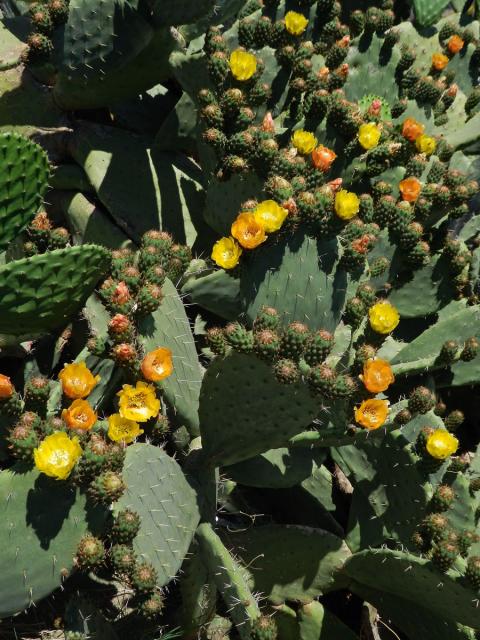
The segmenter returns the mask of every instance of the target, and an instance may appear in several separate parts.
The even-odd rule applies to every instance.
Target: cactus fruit
[[[104,546],[101,540],[91,535],[85,535],[80,541],[78,546],[76,555],[77,565],[84,570],[89,570],[100,566],[104,562],[106,553]]]

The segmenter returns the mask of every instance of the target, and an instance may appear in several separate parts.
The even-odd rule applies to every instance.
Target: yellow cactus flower
[[[288,214],[287,210],[279,205],[273,200],[266,200],[259,203],[259,205],[255,208],[254,213],[255,220],[262,226],[265,232],[269,233],[277,231],[281,228]]]
[[[355,421],[362,426],[370,430],[374,430],[379,428],[385,423],[388,413],[388,401],[379,399],[368,399],[363,401],[359,407],[355,408]]]
[[[347,220],[355,217],[359,210],[360,204],[360,200],[356,194],[343,189],[342,189],[336,193],[335,200],[335,211],[338,217],[344,220]]]
[[[359,376],[368,391],[375,394],[385,391],[394,381],[394,376],[390,364],[385,360],[378,358],[370,358],[364,363],[363,374]]]
[[[89,431],[97,421],[97,415],[93,409],[87,401],[80,399],[75,399],[67,409],[63,409],[62,414],[62,418],[68,427],[68,428],[78,430]]]
[[[318,142],[314,134],[310,132],[301,129],[295,131],[292,136],[292,143],[299,153],[306,155],[311,154],[316,147]]]
[[[429,454],[434,458],[439,460],[443,460],[456,452],[459,445],[458,439],[445,429],[438,429],[428,436],[426,444],[426,448]]]
[[[381,133],[381,129],[374,123],[372,122],[367,124],[362,124],[359,128],[358,135],[358,139],[361,146],[366,150],[372,149],[377,146],[380,139]]]
[[[100,375],[94,376],[91,371],[87,368],[85,361],[78,363],[72,363],[64,366],[58,376],[62,385],[63,392],[68,398],[75,399],[84,398],[89,395],[100,380]]]
[[[231,226],[232,236],[238,240],[238,241],[244,248],[251,249],[255,248],[264,242],[267,238],[263,227],[255,218],[255,214],[247,212],[241,212]]]
[[[369,310],[369,319],[371,328],[376,332],[383,335],[391,333],[395,329],[399,322],[400,318],[398,311],[390,302],[385,300],[375,303]]]
[[[113,414],[108,417],[108,422],[109,426],[108,431],[108,436],[112,441],[119,442],[126,444],[133,442],[138,436],[145,432],[140,428],[138,423],[132,420],[123,417],[119,414]]]
[[[155,394],[155,387],[144,382],[138,381],[135,387],[127,384],[123,385],[122,390],[116,394],[119,396],[119,412],[121,417],[138,422],[145,422],[158,415],[160,408],[160,403]]]
[[[305,30],[307,26],[309,21],[304,15],[294,11],[288,11],[285,17],[285,26],[287,31],[291,34],[297,36],[301,35]]]
[[[38,470],[48,476],[58,479],[63,480],[67,479],[76,463],[83,453],[79,443],[78,437],[69,438],[66,433],[57,431],[45,438],[34,451],[34,461]]]
[[[146,380],[153,381],[159,381],[168,377],[172,374],[173,370],[172,351],[169,349],[164,347],[160,347],[148,353],[144,358],[141,365],[141,371]]]
[[[430,155],[434,153],[436,149],[436,142],[434,138],[425,134],[421,134],[416,140],[416,146],[419,152],[427,154],[425,155]]]
[[[231,269],[237,266],[243,250],[233,237],[223,237],[214,244],[211,255],[212,258],[216,264],[224,269]]]
[[[257,67],[257,60],[254,55],[242,49],[237,49],[231,53],[229,63],[231,72],[235,79],[239,81],[247,81],[255,74]]]

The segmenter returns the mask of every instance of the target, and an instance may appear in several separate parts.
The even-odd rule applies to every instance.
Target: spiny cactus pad
[[[38,211],[41,205],[47,188],[50,171],[47,156],[41,147],[27,139],[15,133],[2,133],[0,139],[0,252],[7,247],[27,225]]]
[[[175,577],[190,546],[199,518],[196,496],[176,461],[159,448],[146,444],[137,444],[128,448],[124,466],[123,477],[128,489],[115,506],[116,512],[128,508],[138,513],[142,522],[140,530],[134,541],[134,549],[140,558],[153,564],[158,574],[158,585],[162,586]]]

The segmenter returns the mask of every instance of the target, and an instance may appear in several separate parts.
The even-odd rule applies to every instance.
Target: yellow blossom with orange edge
[[[229,63],[231,72],[235,79],[239,81],[247,81],[255,74],[257,67],[257,60],[254,55],[242,49],[237,49],[231,53]]]
[[[305,30],[307,26],[309,21],[303,14],[293,11],[288,11],[285,17],[285,26],[287,31],[292,35],[298,36],[302,34]]]
[[[154,382],[162,380],[168,377],[172,374],[173,370],[172,351],[169,349],[164,347],[160,347],[148,353],[144,358],[141,365],[141,371],[146,380]]]
[[[87,367],[84,361],[79,363],[72,363],[64,366],[58,376],[62,385],[63,393],[68,397],[72,399],[84,398],[89,395],[100,380],[100,375],[94,376]]]
[[[68,428],[78,430],[89,431],[97,421],[97,414],[86,400],[77,399],[72,402],[68,408],[62,411],[62,418]]]
[[[448,41],[447,46],[448,49],[451,54],[455,54],[459,52],[463,47],[464,45],[464,41],[459,35],[455,34],[450,37]]]
[[[300,154],[307,155],[312,153],[317,145],[317,139],[313,133],[300,129],[293,132],[291,140],[293,145],[297,150]]]
[[[436,71],[440,71],[442,70],[448,65],[449,59],[445,54],[440,53],[436,53],[432,55],[432,68],[436,70]]]
[[[121,442],[125,444],[128,444],[132,442],[139,436],[144,433],[137,422],[123,417],[119,414],[113,414],[108,417],[108,422],[109,426],[107,435],[113,442]]]
[[[374,148],[377,146],[381,136],[381,131],[378,125],[372,122],[373,123],[369,123],[363,124],[359,127],[358,136],[358,140],[361,146],[366,150]]]
[[[370,430],[375,430],[382,426],[386,421],[389,409],[388,408],[388,401],[379,399],[370,399],[363,401],[359,407],[355,408],[355,421],[362,426]]]
[[[237,217],[231,227],[231,235],[239,242],[241,246],[247,249],[254,249],[265,241],[267,237],[264,228],[256,219],[254,213],[242,212]]]
[[[212,258],[216,264],[224,269],[231,269],[237,266],[243,250],[235,240],[233,237],[223,237],[214,244],[211,255]]]
[[[399,322],[400,316],[397,310],[390,302],[385,300],[375,303],[369,310],[369,320],[371,328],[376,332],[383,335],[391,333],[395,329]]]
[[[458,439],[445,429],[437,429],[427,437],[426,448],[429,454],[434,458],[439,460],[443,460],[456,452],[459,445]]]
[[[334,206],[337,216],[344,220],[350,219],[356,216],[360,207],[360,201],[358,197],[355,193],[342,189],[335,194],[335,204]]]
[[[6,399],[10,398],[14,394],[15,390],[13,385],[9,377],[0,373],[0,399]]]
[[[421,134],[415,141],[417,149],[422,153],[425,153],[426,155],[430,155],[434,153],[436,149],[436,142],[434,138],[425,134]]]
[[[135,387],[128,384],[124,384],[121,391],[116,394],[119,396],[119,412],[122,417],[138,422],[145,422],[152,418],[157,416],[160,410],[160,402],[156,396],[154,386],[138,380]]]
[[[266,200],[259,203],[253,212],[255,219],[263,228],[265,232],[270,233],[277,231],[281,228],[288,214],[288,211],[273,200]]]
[[[35,465],[38,470],[46,475],[57,479],[64,480],[68,478],[76,463],[82,454],[82,449],[79,443],[78,437],[69,438],[65,432],[54,432],[53,434],[46,436],[33,453]]]
[[[364,363],[363,374],[359,376],[367,390],[372,393],[376,394],[385,391],[394,381],[394,376],[390,364],[385,360],[378,358],[372,359],[370,358]]]

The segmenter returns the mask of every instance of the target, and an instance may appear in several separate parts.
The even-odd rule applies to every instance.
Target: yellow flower
[[[125,444],[133,442],[136,438],[144,432],[139,426],[137,422],[123,417],[119,414],[113,414],[108,417],[109,428],[108,429],[108,436],[112,441],[125,443]]]
[[[243,251],[239,244],[231,237],[223,237],[214,244],[211,255],[216,264],[224,269],[231,269],[238,265],[239,259]]]
[[[237,49],[231,53],[230,60],[230,69],[235,79],[239,81],[245,81],[250,79],[256,71],[257,65],[256,57],[252,54],[241,49]]]
[[[67,479],[78,460],[82,454],[82,450],[79,444],[78,437],[69,438],[66,433],[57,431],[52,434],[47,436],[34,451],[34,458],[35,464],[38,470],[48,476],[63,480]]]
[[[436,148],[436,142],[434,138],[425,134],[421,134],[416,140],[416,146],[419,151],[426,154],[426,155],[430,155],[434,153]]]
[[[287,210],[279,205],[274,200],[267,200],[260,202],[254,211],[255,220],[260,224],[267,233],[278,231],[280,229],[288,214]]]
[[[399,322],[400,318],[398,311],[390,302],[383,300],[373,305],[369,310],[370,327],[376,332],[380,334],[389,334],[395,329]]]
[[[434,458],[442,461],[457,451],[459,444],[458,439],[446,430],[442,429],[437,429],[427,438],[426,447],[429,454]]]
[[[358,197],[355,193],[342,189],[336,193],[335,200],[335,209],[337,216],[344,220],[347,220],[352,218],[358,213],[360,205],[360,201]]]
[[[138,381],[135,387],[127,384],[123,385],[122,391],[118,392],[119,399],[119,412],[121,417],[140,422],[145,422],[158,415],[160,408],[160,403],[155,394],[155,387],[144,382]]]
[[[308,24],[308,19],[304,15],[294,11],[289,11],[285,16],[285,22],[286,30],[291,34],[297,36],[301,35],[305,30]]]
[[[370,430],[374,430],[380,427],[385,423],[388,413],[388,401],[379,399],[368,399],[363,401],[359,407],[355,408],[355,421],[362,426]]]
[[[237,216],[231,227],[232,236],[238,240],[242,247],[249,249],[255,248],[265,241],[267,238],[263,226],[259,224],[253,213],[243,212]]]
[[[148,353],[144,358],[141,365],[141,371],[146,380],[153,381],[159,381],[168,377],[173,373],[172,351],[165,347],[160,347]]]
[[[303,130],[296,130],[292,136],[292,143],[299,152],[305,155],[311,154],[317,146],[317,140],[314,134],[310,132]]]
[[[373,148],[377,146],[381,135],[380,129],[374,122],[366,124],[362,124],[359,128],[358,135],[358,139],[360,144],[364,149],[368,150]]]
[[[88,402],[81,399],[75,399],[68,408],[62,411],[62,418],[68,427],[68,428],[81,430],[85,431],[89,431],[97,421],[97,415]]]
[[[68,397],[72,399],[84,398],[89,395],[100,380],[100,375],[94,376],[87,367],[84,361],[79,363],[72,363],[64,366],[58,376],[62,384],[63,393]]]

